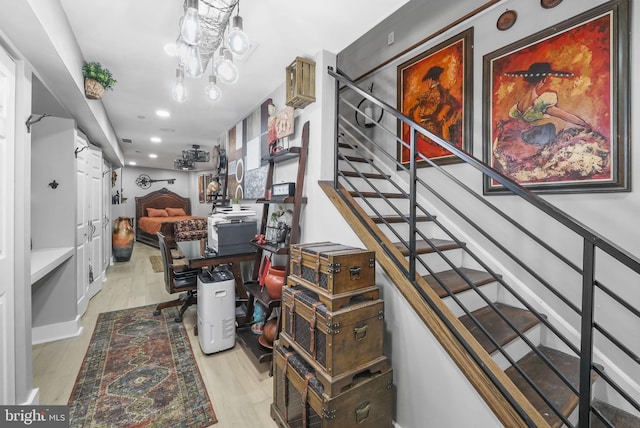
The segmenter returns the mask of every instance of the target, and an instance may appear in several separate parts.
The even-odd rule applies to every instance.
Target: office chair
[[[177,265],[173,263],[173,257],[171,253],[171,240],[165,238],[163,234],[159,232],[157,234],[164,267],[164,273],[165,287],[168,293],[172,294],[177,293],[182,293],[178,299],[171,301],[158,304],[153,315],[160,315],[162,309],[182,305],[179,311],[179,315],[175,319],[176,322],[181,322],[184,313],[189,306],[196,303],[197,277],[200,269],[190,269],[184,265]]]

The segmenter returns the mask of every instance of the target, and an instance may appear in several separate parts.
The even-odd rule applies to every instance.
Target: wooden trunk
[[[282,330],[280,335],[299,352],[305,355],[317,371],[324,370],[330,376],[336,376],[367,364],[383,355],[384,304],[380,299],[368,300],[363,297],[336,311],[329,311],[313,292],[299,287],[284,287],[282,301]]]
[[[274,400],[271,407],[271,414],[280,427],[333,428],[387,428],[392,426],[392,370],[354,378],[353,382],[344,391],[334,396],[328,395],[316,377],[311,366],[299,354],[276,344],[274,351]]]
[[[379,288],[376,286],[367,287],[356,290],[338,294],[330,294],[315,288],[309,289],[306,282],[299,281],[299,278],[294,275],[289,275],[287,278],[287,285],[291,287],[300,286],[311,291],[316,293],[318,300],[325,304],[328,310],[332,311],[336,311],[347,306],[351,305],[354,301],[358,301],[362,299],[375,300],[379,298]]]
[[[321,242],[308,244],[293,244],[290,249],[290,275],[295,276],[296,280],[309,289],[330,294],[340,294],[375,285],[375,252],[331,242]]]

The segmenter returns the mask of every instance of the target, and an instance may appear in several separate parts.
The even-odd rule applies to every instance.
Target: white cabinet
[[[90,298],[99,291],[102,281],[102,225],[104,217],[103,192],[103,163],[101,150],[89,145],[87,138],[77,130],[73,120],[53,117],[47,117],[32,128],[32,192],[31,201],[32,237],[32,271],[39,268],[33,262],[43,255],[55,254],[61,249],[72,248],[70,257],[58,257],[52,262],[47,262],[46,274],[35,275],[32,285],[32,334],[34,344],[77,335],[80,330],[80,317],[85,313]]]
[[[86,138],[82,134],[77,134],[75,143],[77,191],[76,196],[76,239],[77,273],[77,306],[79,315],[84,314],[88,305],[88,301],[101,289],[102,279],[102,233],[103,211],[102,152],[98,149],[90,146]]]

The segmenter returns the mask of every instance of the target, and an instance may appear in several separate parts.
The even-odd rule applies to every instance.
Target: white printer
[[[223,208],[208,217],[208,244],[209,248],[217,252],[219,256],[251,253],[258,249],[249,242],[255,237],[257,231],[257,223],[254,219],[257,212],[244,208],[239,211],[235,211],[230,208]]]

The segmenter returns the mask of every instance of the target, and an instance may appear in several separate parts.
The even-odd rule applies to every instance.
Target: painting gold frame
[[[484,162],[531,191],[549,193],[629,191],[629,103],[629,6],[627,0],[609,2],[547,29],[486,55],[483,60],[483,84]],[[484,176],[484,193],[505,193],[504,186]]]

